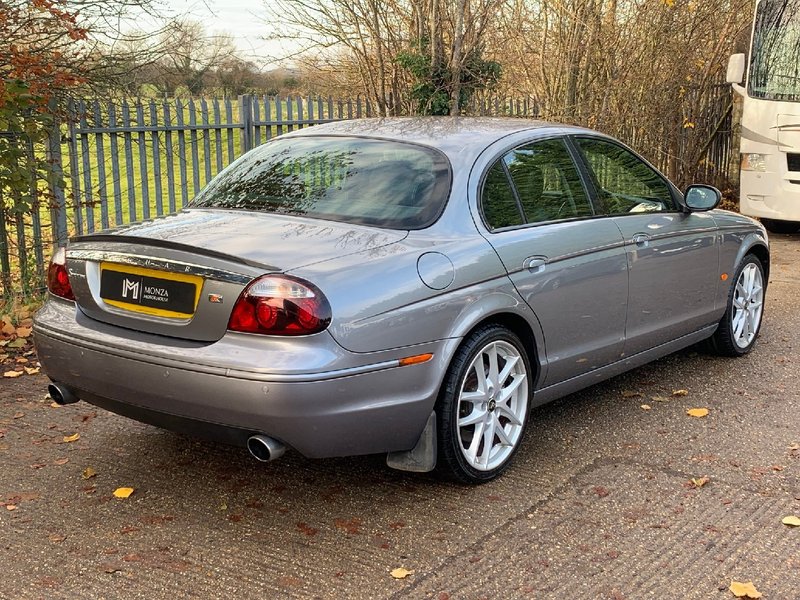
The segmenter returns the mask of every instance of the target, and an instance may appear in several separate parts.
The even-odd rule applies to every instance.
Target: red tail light
[[[70,300],[75,300],[69,279],[68,272],[66,266],[66,249],[60,246],[54,253],[49,265],[47,275],[47,286],[49,291],[54,295]]]
[[[232,311],[228,326],[231,331],[288,336],[313,334],[324,330],[329,325],[331,318],[331,307],[324,295],[313,285],[300,279],[281,275],[266,275],[250,283],[240,295]]]

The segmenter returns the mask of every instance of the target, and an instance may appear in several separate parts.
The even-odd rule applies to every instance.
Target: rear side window
[[[597,190],[604,213],[613,215],[620,214],[669,211],[675,209],[674,203],[670,189],[664,179],[653,169],[637,156],[619,145],[607,141],[589,138],[577,138],[576,141],[587,163]]]
[[[491,230],[520,225],[524,223],[520,209],[501,161],[497,161],[488,173],[484,185],[482,206],[486,223]]]
[[[487,175],[482,198],[482,206],[486,223],[492,229],[528,223],[535,223],[592,216],[595,212],[584,189],[580,176],[564,141],[558,138],[534,143],[512,150],[494,164]]]
[[[438,218],[448,197],[451,177],[449,163],[445,156],[432,148],[388,140],[350,137],[314,136],[315,137],[279,138],[252,151],[233,163],[209,183],[193,201],[192,206],[237,209],[295,215],[397,229],[419,229],[429,226]]]

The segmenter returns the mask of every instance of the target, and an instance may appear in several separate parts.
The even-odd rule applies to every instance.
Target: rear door
[[[623,348],[627,293],[627,264],[621,233],[612,219],[597,218],[570,151],[562,137],[535,142],[516,148],[495,161],[484,177],[480,206],[483,221],[489,232],[486,237],[500,257],[518,291],[535,313],[544,332],[548,369],[543,386],[562,381],[618,360]]]
[[[610,140],[590,137],[578,137],[574,140],[583,157],[596,191],[598,207],[616,223],[625,241],[629,273],[629,292],[626,331],[625,355],[629,356],[696,331],[714,320],[715,297],[719,278],[719,248],[716,223],[710,213],[686,213],[679,211],[674,190],[659,173],[631,151]]]

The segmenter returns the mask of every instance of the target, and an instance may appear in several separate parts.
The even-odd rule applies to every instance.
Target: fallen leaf
[[[17,327],[15,331],[17,336],[21,338],[26,338],[30,336],[31,334],[31,328],[27,327]]]
[[[53,461],[54,466],[55,465],[59,465],[60,466],[68,463],[69,462],[69,458],[60,458],[62,459],[57,459]]]
[[[390,574],[393,578],[398,579],[403,579],[414,573],[414,571],[410,570],[400,567],[401,568],[396,568],[391,571]]]
[[[127,498],[134,492],[134,488],[126,487],[121,487],[116,489],[113,493],[115,497],[123,499]]]
[[[643,404],[639,407],[642,409],[646,411],[648,411],[652,409],[653,408],[649,405],[647,404]]]
[[[22,338],[16,338],[16,339],[8,343],[7,346],[9,348],[14,348],[16,349],[24,347],[27,344],[26,339]]]
[[[678,390],[674,390],[672,393],[673,396],[686,396],[689,394],[688,390],[684,389],[680,389]]]
[[[7,320],[5,316],[3,319],[4,324],[0,330],[4,335],[13,335],[17,329],[10,323],[10,316]]]
[[[783,524],[792,527],[800,527],[800,517],[793,515],[783,517],[782,522]]]
[[[53,402],[50,404],[51,408],[59,408],[62,406],[55,402]]]
[[[88,467],[82,471],[82,478],[85,479],[89,479],[96,476],[97,474],[95,470],[91,467]]]
[[[729,589],[737,598],[742,598],[757,599],[762,597],[762,595],[755,587],[752,581],[744,582],[731,581]]]
[[[661,396],[654,396],[650,399],[653,401],[658,402],[666,402],[670,399],[669,398]]]
[[[55,533],[48,536],[49,540],[54,543],[58,543],[64,541],[66,538],[66,536],[61,534],[55,534]]]
[[[19,419],[24,417],[26,415],[22,412],[18,412],[13,415],[13,419]]]
[[[24,369],[27,374],[30,375],[34,375],[39,373],[40,372],[40,368],[36,367],[25,367]]]
[[[643,395],[642,394],[638,392],[632,391],[623,391],[622,393],[622,397],[627,398],[639,397]]]
[[[687,415],[694,417],[698,417],[699,418],[707,416],[709,414],[709,410],[706,408],[693,408],[687,410]]]
[[[694,487],[696,488],[700,488],[707,484],[710,480],[710,478],[708,477],[703,477],[699,478],[693,478],[690,480]]]
[[[25,364],[29,363],[29,360],[27,358],[23,357],[17,357],[15,360],[16,363],[21,364]]]
[[[20,377],[24,373],[20,371],[7,371],[2,374],[6,378],[13,378]]]
[[[63,438],[63,442],[68,443],[74,442],[80,439],[80,433],[75,433],[75,434],[68,436],[64,436]]]
[[[12,511],[17,509],[17,506],[12,504],[9,504],[4,507],[9,511]]]

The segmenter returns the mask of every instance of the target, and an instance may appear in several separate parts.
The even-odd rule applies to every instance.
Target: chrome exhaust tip
[[[285,451],[285,446],[275,439],[262,435],[253,435],[247,439],[247,448],[251,455],[257,460],[261,462],[268,462],[276,459],[282,456]]]
[[[62,384],[56,383],[51,383],[48,387],[48,393],[54,402],[59,405],[65,405],[75,403],[79,401],[79,399],[69,388]]]

